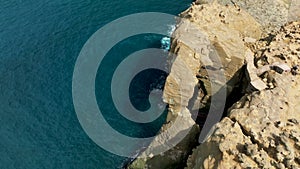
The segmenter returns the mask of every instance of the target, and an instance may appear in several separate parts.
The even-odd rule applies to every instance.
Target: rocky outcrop
[[[198,147],[190,158],[188,164],[188,168],[273,168],[299,168],[299,162],[300,150],[299,143],[300,135],[299,116],[299,78],[282,75],[278,75],[275,79],[284,83],[279,85],[285,86],[288,81],[292,84],[287,88],[277,88],[272,90],[266,90],[259,93],[254,93],[245,97],[233,107],[228,118],[223,119],[217,126],[213,134],[208,141]]]
[[[195,122],[199,109],[203,108],[208,105],[209,99],[223,86],[228,83],[228,91],[232,90],[239,79],[235,75],[244,64],[244,59],[247,48],[242,39],[245,38],[258,39],[261,34],[260,25],[247,13],[234,6],[225,6],[214,3],[215,4],[194,5],[182,14],[182,18],[178,24],[176,30],[173,34],[171,53],[175,54],[175,57],[169,56],[172,61],[172,67],[166,82],[164,92],[164,101],[169,104],[169,111],[166,124],[162,128],[160,132],[165,134],[159,135],[129,168],[162,168],[183,168],[185,162],[192,149],[196,146],[199,134],[199,127]],[[180,132],[189,130],[186,135],[182,135],[178,144],[173,145],[166,141],[178,135]],[[158,154],[154,154],[154,149],[163,144],[168,145],[171,149],[166,152]],[[217,77],[218,72],[222,72],[224,77],[222,78]],[[209,12],[212,15],[204,15]],[[176,125],[176,121],[182,121]],[[206,110],[200,113],[207,113]],[[169,130],[175,127],[175,130]]]
[[[188,161],[188,169],[231,168],[274,168],[278,169],[285,168],[300,168],[299,160],[300,154],[299,139],[300,141],[300,128],[299,121],[300,119],[299,108],[300,100],[299,102],[300,92],[299,87],[300,78],[295,76],[284,74],[281,75],[277,74],[274,78],[280,87],[277,87],[271,90],[267,90],[253,93],[242,98],[239,102],[234,105],[229,113],[229,117],[222,120],[216,127],[216,129],[210,138],[203,144],[196,149]]]
[[[255,59],[255,64],[258,69],[276,63],[275,65],[283,64],[290,68],[285,71],[277,66],[271,66],[273,69],[266,70],[260,77],[264,83],[268,86],[266,89],[248,94],[242,98],[229,109],[227,117],[217,124],[216,128],[211,136],[206,142],[195,149],[193,154],[188,161],[188,169],[231,168],[272,168],[276,169],[287,168],[295,169],[300,167],[300,148],[299,144],[300,138],[300,78],[299,74],[300,54],[300,22],[294,22],[281,29],[281,32],[270,41],[262,41],[257,44],[258,48]],[[264,44],[268,45],[261,47]]]
[[[297,12],[289,13],[288,9],[295,0],[257,1],[243,0],[237,1],[221,0],[217,3],[208,3],[203,0],[198,0],[188,9],[181,14],[181,19],[178,23],[173,34],[170,52],[174,54],[169,57],[172,64],[171,70],[166,82],[164,90],[164,100],[169,106],[169,110],[167,120],[160,133],[149,146],[128,168],[133,169],[170,169],[183,168],[187,165],[187,169],[210,168],[262,168],[299,167],[299,119],[297,114],[296,101],[300,90],[297,86],[299,81],[298,75],[299,71],[299,38],[295,30],[299,30],[298,23],[294,23],[282,29],[280,33],[275,37],[273,33],[278,31],[282,25],[290,19],[297,17]],[[203,124],[195,122],[205,121],[205,116],[200,118],[198,114],[207,114],[210,104],[211,98],[219,92],[226,87],[228,100],[225,106],[230,106],[232,102],[236,101],[235,90],[238,89],[239,94],[249,93],[231,107],[228,117],[224,118],[215,128],[212,135],[202,144],[192,151],[198,144],[197,140]],[[162,146],[165,151],[158,153]],[[186,160],[192,152],[187,164]],[[220,100],[221,104],[226,100]],[[224,113],[220,110],[219,115]]]
[[[226,79],[226,82],[233,78],[236,73],[243,65],[247,47],[245,45],[243,41],[244,38],[253,39],[258,39],[261,35],[261,27],[248,13],[233,6],[225,6],[214,3],[212,4],[194,5],[186,11],[182,13],[181,17],[186,18],[179,25],[178,29],[183,31],[178,32],[179,36],[183,36],[187,37],[183,42],[189,46],[195,56],[199,58],[201,66],[200,69],[196,70],[198,77],[204,84],[205,88],[209,95],[213,95],[216,91],[211,91],[211,83],[214,82],[215,77],[212,76],[221,70],[222,70]],[[199,40],[190,38],[194,34],[188,35],[184,34],[190,34],[189,27],[195,27],[197,35],[207,36],[209,40],[210,49],[206,50],[199,50],[194,46],[198,46]],[[228,86],[229,93],[235,82],[237,81],[233,81]],[[216,55],[213,57],[212,53],[216,51]],[[208,77],[208,71],[211,71],[209,79]],[[180,44],[176,47],[179,48]]]
[[[299,0],[217,0],[220,4],[227,5],[231,4],[236,6],[246,11],[257,20],[262,27],[265,34],[272,32],[278,31],[282,25],[286,23],[290,20],[295,19],[300,13],[297,11],[296,13],[297,3],[299,6]],[[198,3],[203,3],[212,1],[216,1],[214,0],[198,0]],[[291,7],[296,10],[290,10]]]

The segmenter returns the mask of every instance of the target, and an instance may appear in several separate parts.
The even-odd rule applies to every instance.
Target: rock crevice
[[[170,52],[174,54],[169,58],[172,63],[171,71],[166,81],[163,99],[169,106],[169,110],[167,120],[160,132],[168,132],[156,138],[149,146],[128,168],[135,169],[174,169],[178,168],[197,169],[259,168],[290,168],[295,169],[300,167],[300,124],[300,101],[300,65],[300,22],[291,22],[283,27],[286,22],[297,16],[299,12],[290,13],[289,8],[296,1],[286,0],[269,1],[231,0],[219,0],[212,3],[202,0],[198,0],[188,9],[181,14],[181,19],[178,23],[173,34]],[[222,89],[226,88],[225,98],[231,99],[225,103],[225,116],[213,129],[209,138],[203,143],[199,145],[197,141],[210,106],[212,97]],[[179,135],[184,131],[188,131],[177,145],[168,144],[166,140]],[[155,148],[164,143],[170,147],[168,151],[158,154],[153,154]],[[175,130],[169,131],[178,119],[182,121],[176,125]],[[223,73],[224,79],[219,77],[219,71]]]

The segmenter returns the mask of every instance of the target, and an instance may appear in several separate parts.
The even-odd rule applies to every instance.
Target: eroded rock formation
[[[293,22],[282,28],[280,32],[270,41],[262,41],[258,43],[259,48],[256,53],[255,64],[259,68],[277,63],[287,65],[283,67],[291,68],[285,71],[277,67],[267,70],[260,77],[268,87],[264,90],[251,93],[246,95],[229,109],[227,117],[217,124],[216,128],[211,136],[206,142],[195,149],[193,154],[188,161],[188,169],[233,168],[271,168],[278,169],[289,168],[293,169],[300,168],[300,122],[300,78],[299,74],[300,54],[300,22]],[[262,48],[262,44],[267,44]]]
[[[204,0],[198,0],[188,9],[181,14],[182,19],[178,23],[172,38],[171,52],[177,56],[169,58],[172,63],[172,67],[166,82],[164,92],[164,101],[169,104],[169,111],[166,123],[162,128],[159,135],[149,146],[128,168],[133,169],[170,169],[183,168],[187,165],[188,169],[193,168],[197,169],[202,168],[256,168],[299,168],[299,112],[300,82],[299,75],[299,37],[299,22],[294,22],[278,31],[283,24],[298,16],[299,12],[289,13],[289,8],[295,0],[259,1],[242,0],[238,1],[219,0],[219,3],[204,3]],[[224,86],[227,90],[226,96],[235,95],[234,90],[238,87],[240,93],[247,94],[243,97],[228,110],[228,116],[216,125],[212,135],[202,144],[192,151],[198,144],[197,140],[202,126],[195,123],[198,113],[205,114],[209,108],[211,99]],[[153,153],[161,144],[171,148],[167,151],[159,154]],[[180,143],[168,142],[171,137],[182,136]],[[223,82],[217,75],[220,71],[224,74]],[[186,164],[187,157],[191,154]]]

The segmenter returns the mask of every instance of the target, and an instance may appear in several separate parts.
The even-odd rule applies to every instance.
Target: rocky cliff
[[[299,71],[300,49],[299,33],[300,29],[298,22],[294,22],[283,28],[282,26],[290,20],[298,18],[299,14],[295,7],[296,1],[285,0],[269,1],[252,1],[248,0],[232,1],[222,0],[211,2],[198,0],[188,9],[181,14],[181,19],[178,23],[172,37],[172,44],[170,52],[176,55],[169,58],[172,63],[171,70],[166,82],[164,92],[164,101],[169,104],[169,111],[166,124],[161,128],[161,134],[149,146],[128,168],[136,168],[170,169],[181,168],[258,168],[299,168],[299,125],[300,119],[299,112],[300,80],[298,75]],[[198,138],[201,129],[203,133],[203,123],[205,116],[213,106],[220,116],[224,114],[223,109],[227,111],[229,115],[215,126],[209,139],[199,138],[205,142],[198,146]],[[159,154],[154,153],[159,145],[167,145],[170,149]],[[217,103],[213,103],[213,97],[220,97],[224,88],[224,98],[219,99]],[[171,138],[179,136],[180,141],[167,142]]]
[[[249,68],[249,74],[256,74],[259,70],[263,70],[260,78],[266,85],[266,89],[247,94],[243,97],[228,110],[228,116],[215,126],[216,128],[210,138],[203,144],[197,147],[188,161],[188,169],[231,168],[275,168],[273,169],[289,168],[293,169],[300,168],[300,148],[299,144],[300,138],[300,126],[299,122],[300,118],[300,78],[299,74],[300,56],[300,22],[292,22],[281,29],[279,33],[269,41],[261,41],[256,44],[256,54],[249,52],[249,55],[255,60],[256,70]]]

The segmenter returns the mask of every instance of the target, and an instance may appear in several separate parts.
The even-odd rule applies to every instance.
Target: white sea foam
[[[171,41],[170,43],[171,39],[168,37],[163,37],[161,40],[161,48],[167,51],[170,49],[170,45]]]
[[[174,31],[176,27],[175,24],[173,25],[168,25],[168,33],[167,33],[170,37]]]
[[[166,25],[168,26],[168,30],[167,34],[168,36],[162,38],[161,41],[161,48],[167,51],[170,49],[171,39],[172,38],[170,38],[174,31],[176,27],[174,23],[173,25]]]

